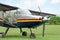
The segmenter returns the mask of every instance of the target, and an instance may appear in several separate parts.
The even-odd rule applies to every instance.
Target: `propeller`
[[[38,7],[40,13],[41,13],[41,10],[39,6]],[[39,15],[40,15],[41,14],[39,14]]]
[[[45,28],[45,22],[43,22],[43,30],[42,35],[44,38]]]
[[[45,28],[45,22],[43,20],[43,24],[42,35],[44,38]],[[38,8],[41,14],[41,10],[39,6],[38,7]],[[44,19],[44,17],[41,18]]]

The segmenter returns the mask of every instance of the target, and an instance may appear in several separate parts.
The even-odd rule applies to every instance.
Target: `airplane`
[[[3,12],[1,13],[0,14],[0,26],[5,27],[7,28],[5,32],[1,33],[0,32],[0,37],[5,37],[7,33],[10,28],[19,28],[21,33],[22,33],[22,36],[27,36],[27,32],[23,31],[22,32],[22,28],[29,28],[31,33],[30,34],[30,38],[36,38],[35,34],[32,32],[31,28],[37,28],[39,26],[43,25],[43,30],[42,35],[44,38],[45,27],[45,23],[50,19],[47,17],[39,16],[35,15],[31,15],[33,14],[28,10],[22,9],[17,7],[9,6],[11,5],[1,4],[0,2],[0,12]],[[19,10],[18,11],[18,9],[19,9]],[[14,13],[13,14],[13,12],[14,12]]]

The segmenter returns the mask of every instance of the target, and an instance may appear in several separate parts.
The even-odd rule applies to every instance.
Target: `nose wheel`
[[[30,38],[36,38],[35,34],[33,33],[32,32],[31,27],[30,29],[30,33],[31,31]]]
[[[33,33],[31,33],[30,36],[30,38],[36,38],[35,34]]]

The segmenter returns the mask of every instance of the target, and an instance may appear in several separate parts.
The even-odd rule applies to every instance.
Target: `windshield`
[[[18,15],[32,15],[29,10],[25,9],[21,9],[19,10],[20,14]]]

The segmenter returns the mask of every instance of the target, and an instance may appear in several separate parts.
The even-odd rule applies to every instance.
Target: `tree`
[[[49,22],[51,24],[60,24],[60,17],[56,16],[55,16],[51,17],[51,18]]]

